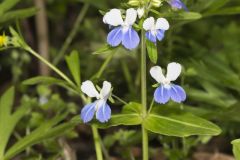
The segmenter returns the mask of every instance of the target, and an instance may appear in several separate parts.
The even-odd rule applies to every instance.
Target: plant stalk
[[[147,113],[147,95],[146,78],[146,47],[145,36],[145,32],[143,28],[141,31],[141,97],[143,120],[146,117]],[[142,125],[142,138],[143,160],[148,160],[148,133],[146,129],[145,130],[143,123]]]
[[[101,148],[101,144],[99,135],[97,127],[95,125],[91,125],[92,130],[94,139],[95,148],[97,159],[98,160],[103,160],[103,157]]]
[[[74,82],[73,82],[61,71],[52,64],[45,59],[29,47],[26,47],[28,48],[24,48],[34,56],[40,60],[42,62],[52,69],[54,71],[62,78],[66,81],[72,86],[75,86]]]

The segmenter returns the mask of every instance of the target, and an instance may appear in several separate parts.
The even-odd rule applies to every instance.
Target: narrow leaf
[[[3,13],[14,7],[20,0],[4,0],[0,5],[0,16],[1,14],[2,13]]]
[[[69,69],[74,79],[78,86],[80,86],[81,82],[80,75],[80,65],[79,56],[78,52],[74,50],[74,52],[73,50],[69,56],[66,56],[66,61]]]
[[[174,20],[197,20],[202,18],[202,15],[200,13],[196,12],[181,12],[177,13],[173,12],[169,13],[161,13],[156,10],[152,9],[151,8],[151,12],[152,12],[157,15],[163,17],[170,18]]]
[[[30,17],[36,14],[37,10],[37,9],[33,7],[34,8],[21,9],[13,11],[6,12],[6,13],[1,16],[0,23],[5,23],[5,22],[14,20],[19,19],[23,19],[29,17]]]
[[[157,48],[156,44],[148,40],[146,40],[146,43],[148,55],[152,63],[156,64],[157,62],[158,57]]]

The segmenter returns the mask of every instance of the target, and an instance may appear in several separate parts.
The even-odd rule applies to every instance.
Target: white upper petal
[[[150,71],[151,76],[159,83],[163,83],[165,81],[165,77],[162,72],[162,70],[160,66],[155,66],[151,68]]]
[[[81,88],[82,92],[89,96],[90,97],[99,97],[99,94],[92,82],[93,81],[86,80],[88,81],[83,82],[81,86]]]
[[[151,18],[148,18],[144,21],[143,26],[143,28],[147,31],[152,30],[154,28],[155,22],[154,18],[153,17],[149,17]]]
[[[158,18],[156,24],[156,29],[168,30],[169,28],[169,22],[164,18]]]
[[[131,8],[127,10],[126,13],[125,23],[129,25],[133,25],[135,23],[137,16],[137,11],[135,9]]]
[[[169,63],[167,67],[167,73],[166,78],[170,81],[175,81],[179,76],[181,72],[181,68],[182,68],[180,64],[179,63],[171,62],[173,63]]]
[[[100,92],[100,94],[104,99],[108,99],[109,96],[111,91],[111,83],[107,81],[104,81],[103,84],[103,86]]]
[[[118,9],[112,9],[104,15],[103,20],[104,23],[107,24],[114,26],[122,25],[123,23],[122,14],[121,16],[121,11]]]

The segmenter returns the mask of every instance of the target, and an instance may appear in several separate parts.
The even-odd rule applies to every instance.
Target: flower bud
[[[151,5],[155,7],[160,7],[162,2],[161,0],[151,0]]]
[[[140,5],[140,1],[138,0],[129,0],[128,4],[132,6],[139,6]]]
[[[144,8],[139,8],[138,7],[137,12],[139,19],[143,17],[141,16],[143,16],[145,11],[144,12]]]

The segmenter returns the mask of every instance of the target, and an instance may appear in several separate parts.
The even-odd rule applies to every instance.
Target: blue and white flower
[[[167,2],[170,4],[173,9],[183,9],[187,11],[188,11],[188,10],[185,4],[180,0],[168,0]]]
[[[92,98],[96,98],[96,100],[92,103],[85,105],[83,109],[81,111],[81,119],[82,119],[84,123],[86,123],[92,120],[96,112],[96,119],[103,123],[108,121],[110,119],[111,115],[111,110],[108,104],[107,105],[107,101],[111,93],[111,83],[104,81],[103,84],[102,89],[98,92],[92,82],[88,80],[82,83],[81,88],[82,92],[86,94],[88,96]]]
[[[156,22],[155,23],[155,19],[153,17],[149,17],[151,18],[148,18],[144,21],[143,26],[143,27],[146,32],[146,38],[150,41],[154,43],[158,42],[157,41],[157,40],[161,41],[164,37],[164,35],[165,31],[169,29],[169,25],[168,21],[164,18],[158,18]]]
[[[104,15],[103,20],[104,23],[109,25],[112,27],[114,27],[110,33],[108,34],[107,41],[110,46],[115,47],[121,44],[126,48],[130,50],[134,49],[139,45],[140,39],[137,32],[132,27],[135,22],[137,18],[137,12],[135,9],[131,8],[126,11],[126,17],[124,21],[123,20],[121,13],[122,12],[118,9],[112,9]]]
[[[157,66],[155,66],[150,69],[150,72],[151,76],[161,85],[155,90],[154,95],[154,99],[157,103],[164,104],[165,104],[171,99],[175,102],[180,103],[186,100],[186,94],[184,90],[181,86],[173,84],[172,81],[175,81],[179,76],[181,72],[181,65],[177,63],[173,62],[167,65],[167,72],[166,76],[163,75],[161,67]]]

